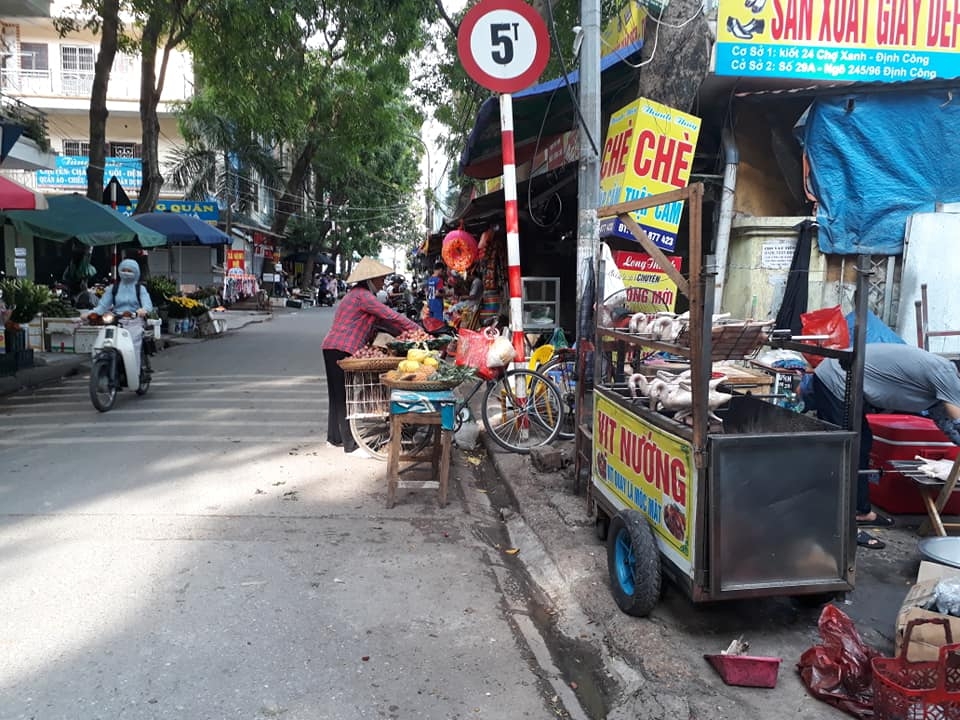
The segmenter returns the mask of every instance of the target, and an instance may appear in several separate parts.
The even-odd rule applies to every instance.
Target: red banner
[[[227,250],[227,270],[238,268],[242,270],[245,269],[245,251],[241,250]]]

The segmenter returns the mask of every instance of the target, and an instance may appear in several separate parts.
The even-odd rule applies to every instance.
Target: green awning
[[[39,237],[58,242],[65,242],[74,238],[84,245],[99,246],[138,243],[141,248],[166,246],[167,240],[165,236],[129,219],[111,208],[78,194],[47,195],[49,208],[45,210],[0,212],[0,218],[13,225],[17,232],[27,237]]]

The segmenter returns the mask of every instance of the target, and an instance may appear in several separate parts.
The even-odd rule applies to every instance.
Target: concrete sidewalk
[[[0,377],[0,397],[7,396],[28,389],[42,386],[76,374],[88,371],[91,357],[85,354],[80,355],[68,353],[34,352],[34,367],[21,369],[12,375]],[[272,313],[250,310],[227,311],[222,314],[227,321],[227,328],[224,334],[205,337],[190,337],[163,335],[160,340],[161,348],[190,344],[218,338],[252,324],[272,320],[275,314],[283,313],[284,309],[277,309]]]
[[[575,493],[572,467],[574,441],[552,444],[562,454],[549,469],[537,470],[529,456],[506,453],[480,435],[496,474],[503,480],[517,512],[501,511],[512,541],[534,582],[551,601],[559,631],[568,637],[589,641],[605,658],[616,679],[618,699],[607,718],[652,720],[667,717],[715,718],[737,720],[783,717],[783,707],[796,708],[797,716],[810,720],[837,717],[837,710],[808,696],[794,668],[802,653],[817,642],[817,624],[821,605],[783,597],[696,604],[676,585],[664,578],[662,599],[649,618],[633,618],[619,611],[613,599],[608,578],[606,545],[597,538],[582,482]],[[887,544],[883,550],[858,550],[856,589],[834,603],[852,619],[864,641],[887,657],[893,654],[895,621],[901,602],[915,578],[919,560],[917,527],[924,517],[899,514],[894,528],[869,530]],[[752,654],[783,657],[777,689],[758,694],[756,689],[727,687],[703,659],[703,652],[719,652],[740,635],[751,644]]]

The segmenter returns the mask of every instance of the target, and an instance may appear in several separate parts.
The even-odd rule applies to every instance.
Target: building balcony
[[[35,104],[54,109],[61,104],[56,101],[87,100],[91,95],[94,76],[94,71],[38,70],[28,70],[17,68],[3,68],[0,72],[0,88],[4,94],[30,100]],[[140,73],[111,73],[108,89],[108,102],[139,104],[140,92]],[[168,76],[161,101],[161,110],[164,103],[189,99],[193,93],[191,83],[185,78],[174,79]]]

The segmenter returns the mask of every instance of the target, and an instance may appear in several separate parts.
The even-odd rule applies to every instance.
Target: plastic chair
[[[553,346],[549,344],[544,344],[533,351],[530,355],[528,363],[528,370],[536,370],[542,365],[550,361],[554,354],[555,350]]]

